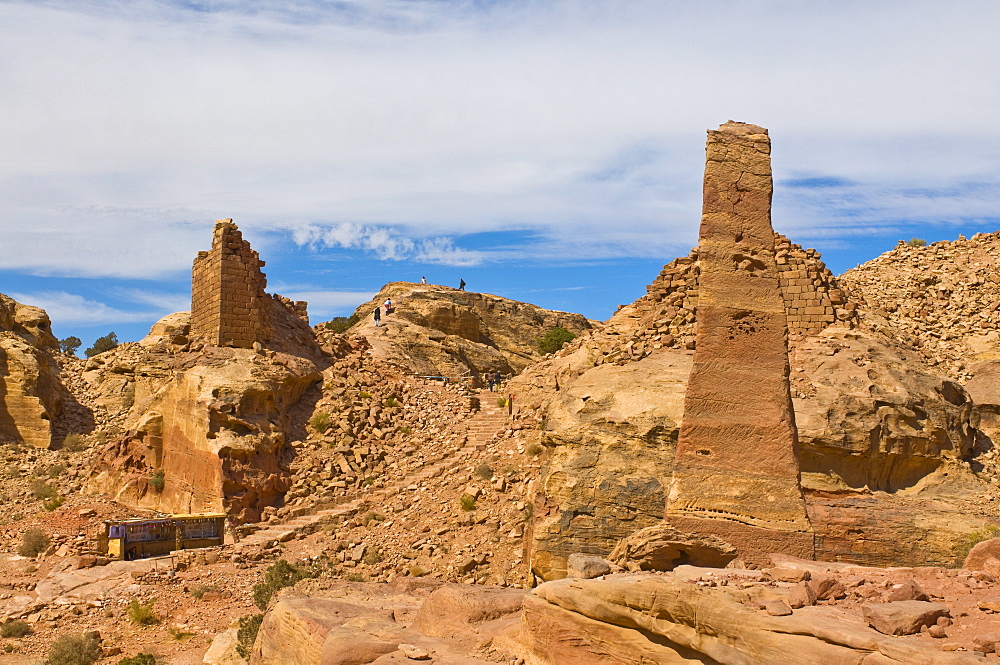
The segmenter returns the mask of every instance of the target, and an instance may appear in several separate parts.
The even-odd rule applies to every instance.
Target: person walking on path
[[[488,374],[488,384],[489,390],[490,392],[494,392],[495,383],[495,379],[493,374]]]
[[[465,291],[466,282],[463,280],[465,279],[460,279],[459,288],[459,290]]]
[[[502,377],[499,371],[496,371],[493,376],[491,380],[491,384],[496,386],[498,392],[500,390],[501,383],[502,381]]]
[[[387,297],[386,301],[384,303],[385,311],[387,315],[392,313],[393,309],[392,308],[392,304],[391,297]]]
[[[377,305],[373,313],[375,327],[379,327],[381,318],[381,308]]]

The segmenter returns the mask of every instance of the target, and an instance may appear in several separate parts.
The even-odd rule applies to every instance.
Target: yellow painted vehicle
[[[108,557],[129,560],[160,556],[179,550],[223,545],[226,515],[217,513],[204,514],[180,514],[157,518],[141,518],[104,522]]]

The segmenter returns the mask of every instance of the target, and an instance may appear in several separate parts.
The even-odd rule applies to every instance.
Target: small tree
[[[926,240],[914,237],[905,243],[911,247],[923,247],[927,245]]]
[[[57,342],[61,352],[70,355],[76,355],[76,351],[82,344],[82,340],[75,336],[70,336]]]
[[[553,353],[561,349],[567,343],[577,336],[563,327],[557,327],[548,331],[543,338],[538,341],[538,348],[541,354]]]
[[[116,348],[119,344],[117,337],[115,332],[111,332],[107,335],[96,339],[93,346],[85,350],[85,355],[89,358],[93,356]]]
[[[237,633],[237,640],[236,649],[239,655],[243,658],[249,660],[252,652],[253,646],[262,623],[264,615],[261,613],[256,615],[246,616],[239,619],[239,625]]]
[[[163,491],[165,484],[165,473],[163,469],[157,469],[151,476],[149,480],[149,485],[155,492],[159,493]]]

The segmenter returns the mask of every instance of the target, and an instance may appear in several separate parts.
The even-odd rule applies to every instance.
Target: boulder
[[[621,540],[609,556],[610,562],[629,570],[647,570],[670,571],[680,565],[688,565],[715,568],[723,568],[736,557],[736,551],[733,546],[720,539],[713,536],[680,532],[668,524],[664,523],[654,526],[645,528]]]
[[[970,551],[965,560],[963,568],[969,570],[977,570],[989,573],[992,576],[1000,578],[1000,538],[993,538],[976,544]]]
[[[575,577],[585,579],[590,579],[602,576],[611,573],[611,568],[610,563],[604,558],[593,555],[579,553],[575,553],[570,555],[567,561],[567,577]]]
[[[935,625],[938,619],[950,615],[950,610],[946,605],[924,601],[907,600],[884,603],[870,603],[863,606],[864,615],[870,626],[887,635],[908,635],[920,632],[921,628]]]
[[[889,593],[887,600],[892,601],[914,600],[921,601],[925,601],[929,600],[928,594],[924,590],[915,580],[908,580],[904,582],[893,586]]]

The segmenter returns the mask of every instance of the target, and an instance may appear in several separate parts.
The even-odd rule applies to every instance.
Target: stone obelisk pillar
[[[732,543],[746,561],[766,561],[766,552],[781,551],[808,558],[813,556],[813,537],[800,487],[796,429],[790,393],[786,317],[774,255],[774,235],[770,219],[772,188],[769,136],[762,127],[731,121],[708,133],[703,208],[699,245],[700,272],[694,362],[688,385],[671,486],[665,515],[668,522],[682,531],[714,534]]]

